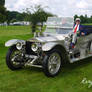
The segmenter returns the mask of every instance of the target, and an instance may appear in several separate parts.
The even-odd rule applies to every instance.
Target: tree
[[[84,17],[83,15],[80,16],[81,22],[82,23],[87,23],[87,16]]]
[[[84,19],[85,17],[85,21],[83,22],[88,23],[89,23],[89,17],[88,19],[87,15],[86,13]]]
[[[49,13],[44,11],[45,10],[42,10],[38,12],[39,17],[38,15],[39,19],[40,24],[41,22],[41,31],[43,27],[43,22],[46,22],[47,18],[53,16],[53,15]]]
[[[92,23],[92,15],[90,18],[90,23]]]
[[[16,13],[16,20],[21,21],[23,21],[24,17],[23,19],[23,14],[22,13],[18,13],[17,15]]]
[[[9,25],[11,21],[16,19],[16,22],[18,19],[18,21],[22,20],[21,17],[22,19],[21,13],[20,13],[16,11],[7,11],[7,21],[8,25]]]
[[[74,18],[74,22],[77,17],[78,19],[78,15],[75,15]]]
[[[45,22],[49,16],[53,16],[53,15],[45,11],[44,8],[43,9],[41,5],[37,5],[33,7],[32,5],[31,8],[30,8],[26,10],[29,17],[28,19],[31,23],[32,29],[33,34],[34,33],[36,29],[37,24],[40,23],[42,24],[41,28],[41,30],[43,26],[43,22]]]
[[[4,8],[4,7],[0,5],[0,23],[3,23],[6,19],[6,8]]]
[[[3,23],[6,19],[6,8],[4,7],[5,3],[5,0],[0,0],[0,23]]]
[[[24,12],[23,11],[22,16],[24,21],[29,21],[29,14]]]
[[[87,23],[92,23],[92,16],[90,17],[87,16],[87,14],[84,15],[86,16],[80,15],[81,16],[75,15],[74,18],[75,19],[79,17],[81,20],[81,22],[82,24]]]
[[[23,13],[25,12],[21,13],[16,11],[7,11],[7,20],[8,26],[12,20],[21,21],[26,21],[27,19],[26,20],[27,13]]]
[[[5,5],[5,0],[0,0],[0,5],[3,6]]]

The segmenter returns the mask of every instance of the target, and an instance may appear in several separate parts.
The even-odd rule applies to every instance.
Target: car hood
[[[59,41],[65,40],[65,37],[69,36],[65,34],[60,35],[58,34],[56,35],[52,35],[46,36],[36,37],[29,40],[29,41],[34,42],[46,42]]]

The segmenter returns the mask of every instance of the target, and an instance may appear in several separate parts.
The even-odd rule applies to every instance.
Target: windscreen
[[[74,19],[71,17],[49,17],[47,21],[47,27],[52,27],[65,28],[73,28]]]
[[[47,33],[58,34],[67,34],[71,32],[72,32],[72,28],[47,28],[45,32]]]
[[[49,17],[47,21],[47,27],[45,32],[52,33],[65,34],[69,34],[67,33],[72,32],[73,28],[74,19],[71,17],[63,17],[57,18],[59,17]]]

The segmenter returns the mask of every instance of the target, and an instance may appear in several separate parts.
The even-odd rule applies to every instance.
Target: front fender
[[[62,45],[54,42],[48,42],[50,43],[46,43],[42,46],[42,50],[45,51],[49,51],[53,48],[58,45]]]
[[[5,47],[9,47],[15,45],[19,42],[20,42],[24,44],[25,44],[25,41],[23,40],[14,39],[10,40],[5,43]]]

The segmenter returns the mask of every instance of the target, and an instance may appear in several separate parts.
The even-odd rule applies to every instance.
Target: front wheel
[[[10,47],[6,56],[6,63],[9,69],[13,70],[17,70],[21,69],[23,65],[21,64],[22,60],[21,54],[20,51],[19,52],[16,48],[16,46],[11,46],[13,47]]]
[[[61,68],[61,62],[62,58],[61,60],[61,54],[59,50],[53,50],[47,53],[46,54],[43,61],[43,69],[46,76],[50,77],[54,77],[55,76],[60,72]]]

